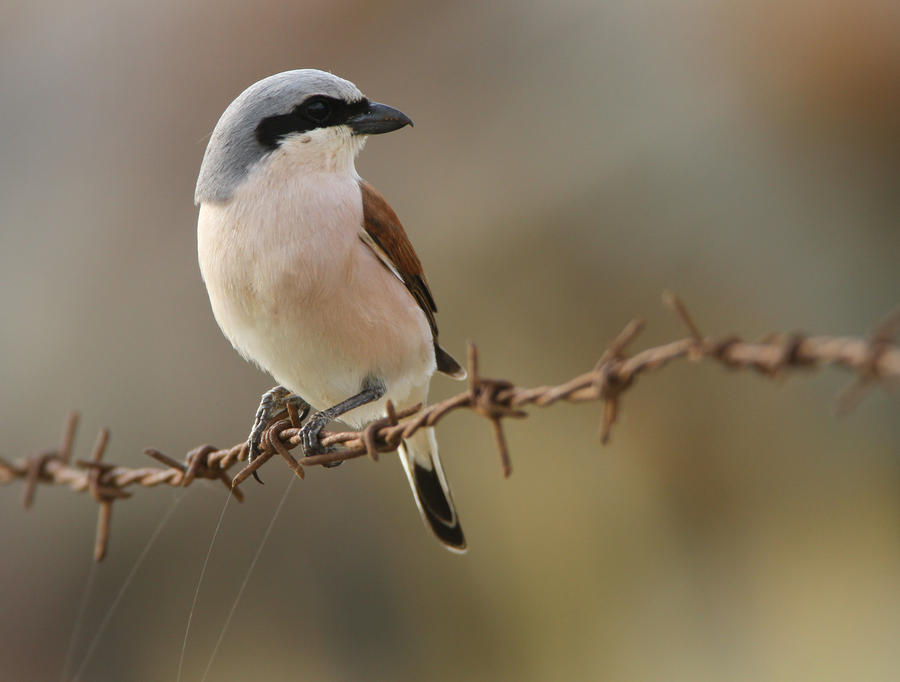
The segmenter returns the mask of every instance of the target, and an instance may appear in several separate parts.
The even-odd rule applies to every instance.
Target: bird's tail
[[[462,553],[466,551],[466,543],[455,508],[450,490],[441,466],[433,428],[426,427],[419,430],[401,443],[398,452],[412,489],[415,501],[425,523],[435,535],[451,552]]]

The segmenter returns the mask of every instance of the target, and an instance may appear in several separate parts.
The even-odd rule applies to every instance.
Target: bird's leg
[[[301,428],[300,433],[301,445],[306,456],[331,452],[333,448],[324,448],[319,441],[319,433],[325,425],[347,412],[362,405],[378,400],[386,393],[386,387],[382,381],[374,379],[368,379],[360,392],[344,401],[324,410],[314,413]],[[337,461],[325,466],[336,466],[341,463]]]
[[[299,396],[293,395],[290,390],[282,386],[276,386],[266,392],[262,396],[248,440],[248,461],[253,462],[259,454],[259,450],[262,435],[271,419],[289,403],[297,408],[301,421],[306,415],[311,407]]]

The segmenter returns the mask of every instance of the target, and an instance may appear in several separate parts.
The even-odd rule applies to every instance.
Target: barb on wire
[[[12,462],[0,459],[0,483],[24,481],[24,507],[32,506],[39,484],[67,485],[76,492],[88,491],[100,506],[94,556],[99,562],[106,554],[113,501],[129,498],[128,486],[187,486],[199,478],[221,481],[238,501],[244,500],[239,485],[275,455],[280,455],[299,478],[304,478],[304,468],[365,456],[377,460],[380,453],[395,451],[401,441],[422,428],[433,426],[454,410],[471,410],[490,421],[504,476],[510,476],[512,467],[502,423],[503,419],[527,417],[526,406],[547,407],[558,402],[602,402],[601,441],[607,443],[621,409],[622,396],[643,373],[658,370],[675,360],[711,361],[730,369],[747,369],[772,378],[800,369],[813,370],[832,364],[856,375],[854,381],[839,397],[838,412],[850,410],[875,383],[900,382],[900,348],[895,337],[900,333],[900,310],[885,317],[868,338],[774,334],[754,343],[733,336],[718,338],[705,337],[679,297],[666,292],[663,300],[672,308],[688,332],[687,337],[629,355],[626,350],[643,329],[642,321],[631,321],[608,346],[593,369],[556,386],[521,388],[506,380],[484,378],[480,375],[478,349],[471,343],[468,349],[468,388],[464,392],[424,408],[421,404],[398,410],[388,401],[385,416],[360,431],[323,432],[320,441],[325,446],[341,446],[333,452],[296,459],[289,452],[300,444],[300,419],[295,409],[276,415],[263,434],[261,455],[230,479],[226,471],[247,458],[246,442],[222,450],[207,444],[188,452],[183,463],[151,447],[143,452],[166,467],[127,468],[101,461],[110,435],[105,428],[100,433],[90,461],[70,461],[79,416],[73,412],[66,417],[59,446]]]

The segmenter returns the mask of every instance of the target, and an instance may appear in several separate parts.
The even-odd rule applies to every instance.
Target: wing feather
[[[401,279],[424,312],[435,337],[437,336],[437,327],[435,317],[437,309],[424,275],[422,265],[398,217],[382,195],[365,181],[361,181],[360,186],[362,193],[364,233],[361,237],[366,244],[370,246],[385,266]]]
[[[389,270],[402,281],[425,315],[431,329],[434,341],[438,370],[457,378],[464,378],[465,372],[455,359],[437,344],[438,330],[435,317],[437,307],[425,277],[422,265],[397,215],[380,193],[368,183],[360,180],[363,210],[363,224],[360,238]]]

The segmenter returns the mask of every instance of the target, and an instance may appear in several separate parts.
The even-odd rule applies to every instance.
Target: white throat
[[[326,173],[356,177],[355,159],[365,144],[366,136],[353,135],[347,126],[335,126],[296,134],[292,134],[283,139],[280,146],[258,162],[257,167],[250,170],[250,175],[261,170],[261,166],[277,166],[282,175]]]

